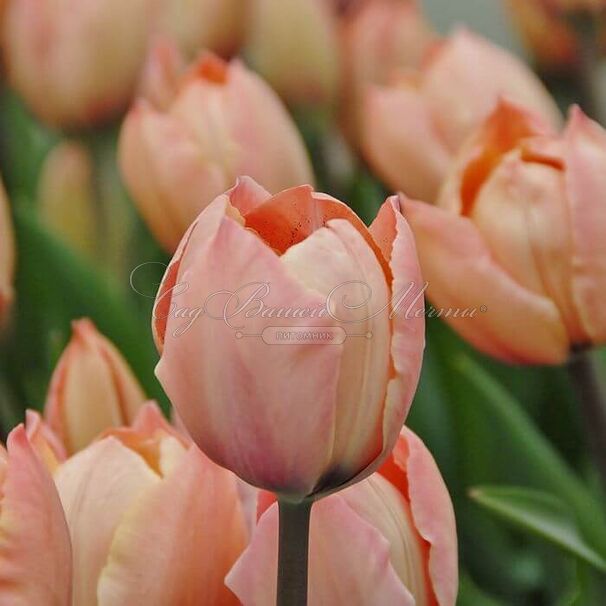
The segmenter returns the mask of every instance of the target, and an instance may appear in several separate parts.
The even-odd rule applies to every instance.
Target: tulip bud
[[[0,537],[0,604],[71,605],[71,550],[68,531],[60,500],[49,472],[37,456],[28,439],[24,427],[19,425],[8,437],[7,452],[0,444]]]
[[[366,95],[362,128],[362,147],[369,162],[391,188],[403,191],[410,196],[430,202],[434,201],[454,155],[468,136],[494,108],[500,97],[504,96],[535,111],[555,126],[562,122],[559,110],[539,80],[524,64],[508,53],[476,35],[460,30],[436,47],[426,66],[416,76],[403,76],[392,86],[371,88]]]
[[[10,81],[38,117],[54,126],[83,126],[109,118],[126,106],[133,92],[139,70],[145,56],[149,33],[151,9],[150,0],[110,0],[100,3],[95,0],[80,0],[75,8],[72,2],[48,0],[10,0],[6,8],[3,37],[6,63]]]
[[[2,183],[0,180],[0,327],[5,320],[13,298],[13,284],[15,260],[15,245],[11,217],[6,194]]]
[[[440,196],[440,208],[410,203],[406,212],[415,233],[424,274],[429,283],[429,296],[438,309],[463,308],[481,310],[473,317],[445,316],[455,329],[482,351],[509,362],[559,364],[567,358],[570,350],[606,342],[606,314],[601,300],[606,284],[606,246],[603,236],[606,225],[605,199],[606,193],[606,132],[576,108],[572,110],[569,123],[560,137],[525,110],[503,101],[461,152]]]
[[[44,223],[64,241],[76,250],[93,259],[97,252],[97,226],[99,222],[95,206],[95,195],[93,185],[93,164],[87,149],[82,145],[75,142],[65,141],[54,147],[48,155],[43,165],[39,180],[38,197],[40,212]]]
[[[133,420],[145,400],[143,392],[127,364],[116,348],[98,332],[90,320],[80,320],[73,323],[73,334],[53,373],[45,406],[45,419],[60,438],[69,454],[76,452],[88,445],[99,433],[110,427],[128,424]]]
[[[248,539],[245,520],[239,500],[235,477],[212,463],[193,445],[181,438],[177,432],[164,421],[157,407],[149,405],[141,411],[132,428],[111,430],[104,437],[71,458],[56,471],[55,480],[65,510],[74,552],[74,604],[143,604],[150,606],[214,604],[235,606],[238,602],[224,584],[224,577],[242,551]]]
[[[232,470],[246,482],[296,501],[335,490],[369,475],[388,455],[394,445],[416,389],[424,344],[424,324],[422,287],[413,239],[401,214],[399,198],[393,197],[384,204],[370,232],[348,206],[305,185],[271,196],[250,179],[242,179],[236,187],[210,204],[190,227],[167,270],[156,300],[153,331],[162,354],[156,373],[194,441],[217,463]],[[405,293],[409,295],[406,314],[397,312]]]
[[[309,565],[309,604],[402,604],[454,606],[458,590],[457,539],[453,508],[445,484],[431,455],[418,437],[405,428],[391,457],[379,471],[360,483],[314,504],[311,517]],[[250,544],[227,577],[226,582],[244,604],[273,604],[276,600],[275,571],[277,567],[278,523],[277,505],[273,505],[262,516]]]
[[[333,102],[337,91],[339,76],[339,53],[336,15],[332,11],[326,0],[252,0],[247,54],[255,68],[290,105],[321,105]]]
[[[250,175],[271,192],[312,181],[312,171],[302,140],[281,102],[264,82],[237,60],[228,64],[216,57],[207,54],[185,77],[179,93],[167,110],[156,109],[142,101],[132,109],[123,125],[120,141],[119,158],[123,175],[130,192],[154,235],[165,248],[172,252],[189,225],[214,198],[233,185],[238,175]]]
[[[423,16],[417,3],[412,0],[361,0],[346,12],[342,20],[341,42],[344,67],[344,78],[342,96],[343,104],[348,113],[347,120],[347,127],[354,137],[360,136],[355,132],[359,127],[362,116],[362,103],[365,90],[370,85],[386,85],[395,69],[418,69],[428,49],[436,39],[436,35]]]

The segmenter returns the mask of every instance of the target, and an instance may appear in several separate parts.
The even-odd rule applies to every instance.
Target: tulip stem
[[[277,606],[307,606],[309,532],[312,501],[304,501],[297,504],[279,500],[279,548],[277,594]]]
[[[604,487],[606,487],[606,400],[596,364],[590,353],[586,352],[579,352],[572,355],[568,363],[567,368],[578,397],[587,435],[594,460],[601,476]]]

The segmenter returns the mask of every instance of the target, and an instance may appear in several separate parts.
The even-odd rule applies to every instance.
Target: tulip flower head
[[[453,508],[444,482],[431,455],[418,437],[405,428],[393,453],[379,471],[360,483],[315,504],[311,514],[309,594],[309,606],[346,603],[356,606],[372,604],[400,604],[408,606],[454,606],[458,590],[457,539]],[[227,577],[227,584],[244,604],[273,604],[276,600],[275,570],[277,562],[278,524],[277,505],[272,505],[261,517],[251,543]]]
[[[454,328],[482,351],[509,362],[558,364],[566,360],[571,350],[606,343],[606,315],[601,299],[606,283],[606,246],[603,234],[606,229],[606,132],[574,107],[562,136],[525,110],[504,100],[461,152],[442,190],[438,208],[412,203],[407,206],[406,215],[415,233],[424,274],[429,284],[428,294],[436,307],[483,308],[483,312],[472,318],[448,318]]]
[[[45,417],[50,427],[60,438],[69,454],[74,453],[88,445],[99,433],[110,427],[125,425],[133,421],[146,399],[140,386],[126,362],[113,344],[99,333],[91,321],[85,319],[73,323],[73,334],[54,371],[45,406]]]
[[[454,156],[465,140],[493,109],[502,95],[535,111],[556,127],[562,122],[559,110],[538,78],[518,59],[475,34],[460,29],[444,41],[438,44],[419,73],[399,76],[392,86],[372,87],[367,91],[362,129],[362,148],[370,164],[392,189],[403,191],[410,196],[430,202],[434,202]]]
[[[250,175],[271,192],[313,181],[311,166],[301,138],[285,108],[272,90],[258,77],[237,60],[227,63],[212,55],[206,55],[184,78],[174,99],[168,108],[156,108],[142,100],[131,110],[123,126],[120,141],[119,159],[125,181],[143,217],[158,240],[166,249],[172,252],[192,221],[217,196],[233,185],[240,174]]]
[[[235,188],[215,200],[190,227],[168,268],[158,294],[154,314],[154,332],[162,355],[156,373],[194,441],[215,461],[231,470],[249,483],[295,501],[329,492],[370,474],[392,450],[416,389],[424,344],[423,296],[416,291],[421,279],[412,236],[402,216],[398,196],[386,201],[370,231],[346,205],[305,185],[272,196],[250,179],[242,179]],[[393,313],[398,293],[410,294],[408,315]]]
[[[185,606],[237,605],[237,600],[224,584],[224,577],[245,547],[248,537],[245,520],[238,496],[236,478],[227,471],[216,466],[164,421],[158,408],[151,404],[143,408],[131,428],[111,429],[105,436],[68,460],[55,472],[55,480],[65,510],[73,547],[74,563],[74,604],[145,604],[151,606],[178,604]]]
[[[15,260],[15,244],[11,218],[6,195],[2,182],[0,182],[0,328],[7,315],[14,295],[13,288],[13,284]]]

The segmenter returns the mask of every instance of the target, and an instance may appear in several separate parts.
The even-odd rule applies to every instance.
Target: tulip
[[[342,96],[342,102],[347,113],[347,127],[356,140],[359,136],[357,132],[362,116],[362,103],[365,90],[370,85],[384,85],[388,83],[393,72],[398,69],[418,69],[427,51],[435,41],[436,35],[423,16],[417,3],[412,0],[361,0],[343,15],[341,36],[344,77]]]
[[[0,326],[6,318],[14,294],[13,289],[13,284],[15,260],[15,245],[11,217],[5,190],[0,180]]]
[[[149,35],[151,9],[150,0],[110,0],[100,3],[95,0],[81,0],[76,3],[65,0],[9,0],[6,9],[3,34],[6,64],[10,81],[38,117],[53,126],[69,127],[86,125],[110,118],[126,106],[134,90],[138,73],[145,56]]]
[[[71,602],[71,587],[72,581],[70,540],[61,504],[50,474],[38,457],[28,440],[24,426],[18,426],[8,437],[7,451],[0,445],[0,603],[13,606],[69,606]]]
[[[436,48],[424,69],[415,76],[401,76],[398,82],[392,86],[371,88],[366,95],[362,133],[362,146],[369,163],[391,188],[403,191],[410,196],[430,202],[434,201],[454,156],[464,141],[494,108],[500,96],[504,96],[536,112],[555,126],[560,124],[561,118],[557,107],[537,77],[524,65],[510,54],[476,35],[460,30]]]
[[[69,454],[73,454],[86,446],[101,432],[109,427],[125,425],[131,423],[145,400],[143,392],[128,365],[116,348],[98,332],[90,320],[85,319],[74,322],[72,338],[62,355],[53,373],[45,406],[45,418],[51,428],[60,438]]]
[[[39,457],[46,466],[48,470],[52,473],[57,469],[59,465],[67,459],[67,454],[64,446],[61,440],[43,419],[37,411],[27,410],[25,427],[28,439],[30,443],[37,453]]]
[[[252,0],[247,48],[247,53],[254,67],[290,105],[324,105],[334,101],[339,81],[339,67],[338,22],[332,6],[325,0]]]
[[[606,132],[577,108],[572,109],[568,124],[562,135],[557,135],[525,110],[503,101],[461,153],[442,191],[438,208],[411,202],[405,211],[415,234],[424,274],[429,283],[428,294],[439,310],[481,309],[473,318],[454,314],[444,316],[460,334],[482,351],[508,362],[558,364],[566,360],[571,350],[606,342],[606,314],[601,300],[606,284],[606,246],[603,236],[606,225]]]
[[[38,194],[39,207],[44,223],[66,243],[79,252],[93,259],[97,251],[97,241],[98,221],[93,180],[93,162],[86,148],[81,144],[70,141],[63,141],[54,147],[49,153],[44,162],[39,179]]]
[[[154,314],[154,333],[162,354],[156,373],[193,440],[217,463],[235,472],[245,481],[295,502],[335,490],[369,475],[390,454],[406,415],[418,381],[424,342],[424,324],[421,280],[413,239],[400,211],[400,199],[394,196],[385,203],[370,231],[346,205],[305,185],[272,196],[250,179],[242,179],[235,188],[214,200],[190,227],[168,268],[158,294]],[[407,313],[395,313],[404,306]]]
[[[457,539],[453,508],[445,484],[431,455],[419,438],[408,429],[404,429],[393,453],[379,471],[360,483],[314,504],[311,518],[310,547],[309,605],[342,604],[360,605],[383,604],[454,606],[458,588]],[[250,544],[225,580],[244,606],[276,604],[275,572],[277,560],[278,526],[277,505],[272,505],[262,516]]]
[[[145,604],[149,606],[165,606],[172,603],[186,606],[237,605],[237,600],[224,585],[224,577],[244,549],[248,536],[234,476],[211,463],[196,447],[185,440],[165,421],[156,406],[148,405],[143,409],[131,428],[110,430],[104,437],[68,460],[56,472],[55,481],[65,510],[73,547],[74,575],[73,606]]]
[[[154,235],[167,250],[173,252],[190,223],[218,195],[233,185],[238,175],[250,175],[271,192],[312,181],[312,171],[301,137],[280,101],[266,84],[237,60],[228,64],[208,54],[183,80],[180,91],[168,110],[162,111],[144,102],[138,103],[126,118],[120,140],[119,158],[123,175],[130,192]]]

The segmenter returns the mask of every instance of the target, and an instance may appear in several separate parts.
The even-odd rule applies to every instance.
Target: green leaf
[[[502,606],[501,602],[483,592],[466,573],[462,573],[460,577],[459,593],[457,601],[457,606]]]
[[[499,487],[486,486],[474,488],[469,495],[481,505],[507,521],[552,543],[570,554],[591,565],[602,572],[606,572],[606,560],[587,544],[580,531],[573,515],[563,502],[554,496],[545,492],[518,487]]]

